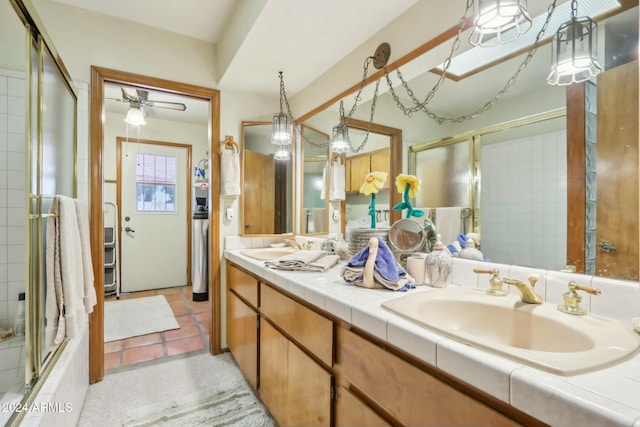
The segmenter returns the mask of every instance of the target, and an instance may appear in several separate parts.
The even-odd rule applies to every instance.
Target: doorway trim
[[[103,206],[104,202],[103,185],[104,176],[103,171],[104,145],[103,141],[104,83],[124,84],[144,89],[161,91],[208,101],[210,106],[208,158],[211,172],[209,217],[214,220],[210,222],[209,231],[210,250],[209,255],[209,272],[208,285],[210,292],[210,321],[209,350],[211,354],[219,354],[221,349],[220,256],[219,248],[220,228],[218,219],[220,215],[219,176],[216,172],[219,168],[219,157],[216,155],[220,132],[220,92],[214,89],[100,67],[91,66],[90,116],[90,237],[97,302],[90,316],[89,367],[89,382],[92,384],[102,380],[104,376],[104,274],[104,255],[103,251],[104,237]]]

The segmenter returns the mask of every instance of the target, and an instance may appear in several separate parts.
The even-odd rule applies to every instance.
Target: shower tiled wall
[[[25,291],[25,223],[26,201],[25,116],[25,80],[21,73],[0,69],[0,327],[7,329],[13,327],[18,301],[18,294]],[[24,383],[24,337],[16,337],[0,343],[0,394]]]
[[[542,134],[483,146],[482,158],[481,243],[483,250],[506,264],[526,265],[552,270],[560,270],[566,264],[566,203],[567,170],[566,165],[566,136],[564,130]]]

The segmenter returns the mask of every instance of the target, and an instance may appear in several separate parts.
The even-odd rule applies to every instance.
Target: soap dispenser
[[[441,288],[447,287],[449,283],[452,266],[452,260],[451,256],[445,248],[441,240],[441,236],[439,233],[438,235],[432,251],[426,255],[426,271],[427,277],[431,286]]]

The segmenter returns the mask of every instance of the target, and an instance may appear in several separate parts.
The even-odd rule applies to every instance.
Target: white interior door
[[[187,285],[188,206],[186,170],[187,166],[187,148],[181,147],[131,142],[123,142],[121,152],[121,237],[121,291],[127,292]]]

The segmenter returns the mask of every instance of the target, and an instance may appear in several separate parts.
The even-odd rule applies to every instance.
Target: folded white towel
[[[241,194],[240,185],[240,170],[239,153],[235,150],[223,149],[221,154],[220,171],[221,191],[221,195],[226,196],[238,196]]]
[[[274,261],[265,261],[265,267],[284,270],[297,270],[306,265],[319,259],[319,258],[327,255],[327,251],[317,250],[299,250],[287,255],[283,256]]]
[[[322,256],[316,260],[309,263],[301,267],[298,271],[322,272],[326,271],[332,267],[338,262],[340,257],[337,255],[325,255],[327,256]]]

